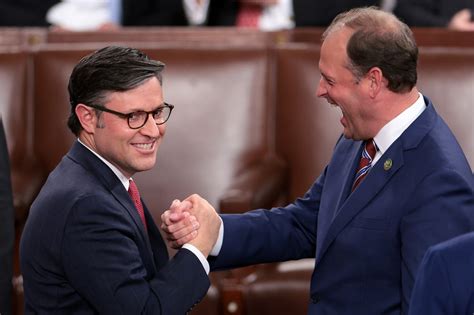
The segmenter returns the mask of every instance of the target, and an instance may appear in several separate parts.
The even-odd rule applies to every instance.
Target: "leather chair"
[[[268,206],[275,198],[275,189],[268,189],[268,179],[261,175],[278,174],[269,186],[277,187],[283,183],[284,166],[274,155],[273,133],[274,115],[269,96],[271,71],[266,48],[260,45],[229,48],[223,44],[205,48],[143,48],[152,57],[167,63],[164,75],[164,91],[165,99],[176,106],[168,123],[167,134],[158,154],[157,164],[154,169],[135,175],[140,191],[156,218],[169,206],[174,198],[184,198],[193,193],[199,193],[218,209],[220,199],[230,212],[237,210],[236,202],[247,202],[242,207],[247,207],[248,202],[265,202]],[[74,138],[65,125],[69,113],[67,82],[72,69],[79,59],[94,49],[71,49],[60,46],[50,45],[35,53],[35,101],[37,109],[35,113],[35,148],[39,160],[48,173],[52,170],[67,151]],[[256,180],[262,181],[262,187],[258,193],[238,190],[237,186]],[[55,141],[50,141],[53,134]]]
[[[472,169],[474,169],[474,102],[474,47],[470,48],[442,47],[420,47],[420,51],[418,71],[418,85],[419,90],[431,99],[437,111],[442,117],[454,133],[466,156]]]
[[[320,75],[317,66],[319,58],[319,46],[314,44],[295,43],[278,44],[276,51],[277,83],[276,96],[276,147],[278,156],[282,157],[287,164],[288,172],[285,203],[292,201],[306,192],[329,161],[334,146],[343,128],[337,123],[340,114],[323,99],[318,99],[315,94]],[[254,271],[238,282],[225,282],[222,289],[225,315],[282,314],[306,315],[309,298],[309,288],[315,259],[298,260],[274,264],[266,264],[255,266]]]
[[[274,156],[274,112],[268,94],[271,87],[271,66],[268,60],[268,51],[262,46],[229,47],[220,45],[201,49],[168,49],[157,51],[150,51],[150,55],[166,63],[164,86],[165,99],[176,106],[168,125],[167,133],[159,153],[156,167],[150,171],[137,174],[136,178],[147,204],[157,216],[167,209],[173,199],[182,199],[193,193],[197,193],[208,200],[218,211],[227,213],[244,211],[256,207],[270,207],[283,188],[284,178],[284,164]],[[248,273],[248,270],[241,270],[211,274],[213,284],[206,299],[193,310],[192,314],[211,314],[209,308],[205,311],[206,301],[214,291],[221,292],[222,281],[232,281]],[[220,301],[226,297],[219,294],[213,312],[219,312]]]
[[[0,96],[0,115],[3,121],[8,148],[10,162],[14,209],[15,209],[15,234],[13,291],[14,295],[13,299],[15,312],[21,313],[23,309],[23,303],[22,280],[19,269],[18,248],[19,240],[29,207],[40,188],[43,178],[43,173],[36,160],[33,150],[33,111],[31,95],[31,81],[29,75],[31,71],[29,55],[18,48],[10,49],[0,50]]]

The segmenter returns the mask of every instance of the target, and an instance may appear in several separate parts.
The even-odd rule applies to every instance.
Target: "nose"
[[[319,81],[316,91],[316,96],[319,97],[323,97],[327,94],[327,90],[325,86],[325,82],[323,78],[322,77]]]
[[[140,128],[140,133],[147,136],[152,137],[157,137],[163,134],[164,134],[165,124],[159,125],[158,126],[153,118],[152,113],[147,114],[149,115],[145,125]]]

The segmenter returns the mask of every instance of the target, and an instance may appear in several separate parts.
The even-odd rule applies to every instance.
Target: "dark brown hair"
[[[349,60],[348,67],[357,79],[361,79],[371,68],[376,67],[381,69],[384,77],[388,80],[388,88],[394,92],[406,92],[411,90],[415,85],[417,81],[417,71],[418,49],[412,32],[409,27],[392,14],[387,12],[382,11],[375,7],[370,7],[366,8],[358,8],[339,14],[323,34],[323,40],[332,33],[344,27],[348,27],[354,31],[347,44],[346,50]]]
[[[82,128],[75,112],[76,104],[102,104],[107,96],[107,93],[119,91],[126,91],[135,88],[151,77],[157,77],[160,83],[162,83],[162,77],[161,73],[164,68],[164,64],[159,61],[152,60],[145,54],[139,50],[126,47],[108,46],[82,58],[72,71],[69,81],[68,89],[69,93],[71,110],[68,122],[68,127],[77,136]]]

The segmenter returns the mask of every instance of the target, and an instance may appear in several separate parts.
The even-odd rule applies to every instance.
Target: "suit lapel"
[[[120,181],[110,168],[106,165],[83,145],[76,141],[68,154],[69,157],[87,169],[90,173],[95,175],[99,180],[111,193],[129,214],[140,233],[143,243],[147,245],[150,254],[151,256],[152,251],[149,239],[137,210],[136,209],[128,193]]]
[[[319,236],[323,238],[320,246],[317,252],[316,259],[317,263],[324,254],[327,249],[337,236],[352,220],[360,211],[362,211],[390,180],[391,177],[396,173],[399,168],[403,166],[403,146],[399,138],[379,160],[372,168],[365,178],[353,192],[350,192],[354,175],[360,156],[356,155],[356,160],[346,177],[346,181],[344,191],[340,196],[337,212],[325,235],[321,234]],[[392,166],[386,170],[384,166],[386,160],[392,160]]]
[[[325,210],[319,212],[318,219],[318,225],[317,229],[318,233],[316,248],[316,256],[319,256],[320,249],[322,248],[324,237],[327,233],[335,217],[349,194],[352,181],[355,171],[353,171],[357,166],[360,155],[361,154],[362,142],[357,142],[351,147],[339,153],[336,161],[333,161],[328,168],[328,173],[333,175],[327,176],[325,185],[323,185],[333,192],[330,196],[328,194],[322,202],[321,206]]]
[[[159,231],[154,222],[153,218],[150,214],[146,206],[144,207],[146,222],[147,220],[149,241],[151,246],[150,250],[153,254],[156,267],[158,270],[162,268],[168,262],[169,258],[168,254],[168,250]]]
[[[322,198],[329,200],[321,205],[320,213],[318,219],[318,243],[316,255],[316,264],[320,261],[325,252],[337,236],[353,219],[358,214],[371,202],[376,195],[380,193],[385,186],[389,184],[390,180],[404,164],[404,155],[406,151],[412,150],[416,149],[422,140],[433,127],[435,121],[439,118],[430,100],[425,97],[424,100],[427,107],[425,110],[389,148],[374,166],[365,178],[353,193],[349,193],[359,156],[358,154],[355,158],[357,162],[353,163],[351,169],[343,168],[343,173],[336,170],[344,166],[344,155],[349,151],[343,151],[338,153],[333,166],[333,171],[328,171],[327,178],[330,183],[327,189],[330,193]],[[327,216],[335,213],[332,211],[337,211],[333,221],[329,224],[327,229],[319,231],[320,226],[319,222],[319,218],[322,217],[324,222],[328,223]],[[343,185],[336,177],[341,177],[345,178],[344,193],[337,191],[337,185]],[[332,206],[333,202],[336,206]]]

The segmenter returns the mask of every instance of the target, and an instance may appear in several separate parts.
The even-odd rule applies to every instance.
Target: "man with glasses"
[[[32,206],[21,240],[21,264],[24,280],[26,314],[34,313],[89,314],[184,314],[203,298],[209,286],[207,257],[215,242],[220,223],[218,216],[199,219],[203,231],[169,260],[166,246],[147,208],[139,197],[138,190],[132,178],[135,173],[151,169],[155,164],[157,151],[162,141],[173,106],[163,101],[161,70],[165,67],[161,62],[149,59],[142,51],[120,47],[106,47],[83,58],[72,71],[68,86],[71,109],[68,126],[78,138],[70,150],[51,174]],[[189,221],[196,224],[194,216]]]

